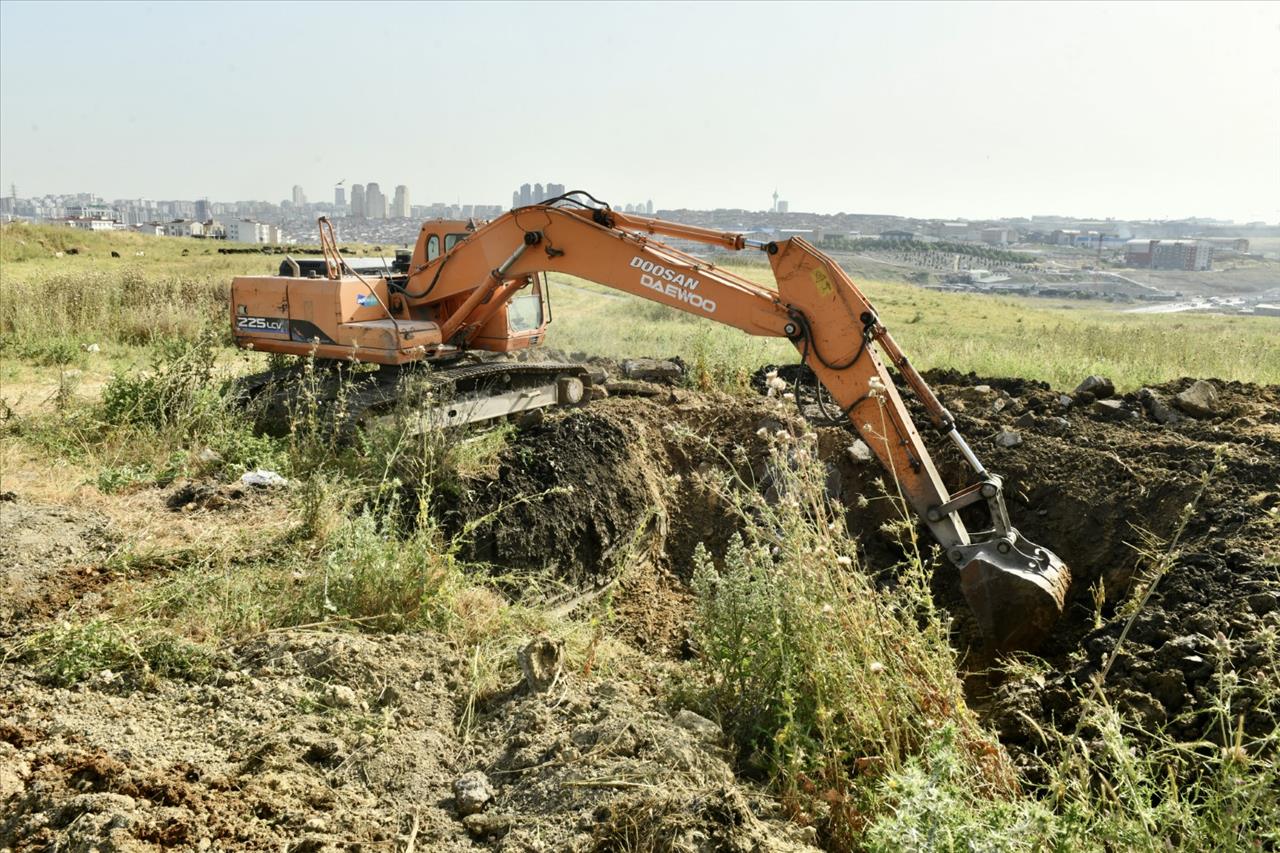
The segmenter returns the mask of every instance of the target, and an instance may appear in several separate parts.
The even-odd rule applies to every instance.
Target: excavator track
[[[250,374],[237,382],[240,399],[255,415],[257,428],[280,436],[306,421],[347,436],[398,413],[410,416],[418,427],[452,427],[531,412],[551,406],[571,406],[586,401],[592,373],[584,365],[566,362],[523,362],[487,361],[432,368],[421,364],[362,371],[345,362],[317,362]]]

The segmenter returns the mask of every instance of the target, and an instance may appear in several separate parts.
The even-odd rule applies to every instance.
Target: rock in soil
[[[1115,393],[1115,387],[1110,379],[1097,375],[1089,375],[1073,390],[1073,396],[1088,394],[1094,399],[1104,399],[1112,397]]]
[[[466,816],[473,815],[484,810],[494,796],[494,790],[487,776],[479,771],[472,771],[458,778],[454,783],[453,787],[455,807],[460,816]]]
[[[538,637],[522,648],[516,656],[528,688],[534,692],[541,692],[549,689],[560,677],[563,666],[563,642],[555,641],[545,637]]]
[[[477,814],[473,813],[463,818],[463,823],[469,833],[479,838],[496,838],[506,835],[511,828],[512,818],[507,815],[492,813]]]
[[[1167,402],[1164,397],[1151,389],[1143,387],[1138,393],[1138,398],[1151,419],[1161,424],[1174,424],[1182,420],[1182,416],[1177,413]]]
[[[1011,430],[1003,430],[995,436],[994,441],[997,446],[1004,448],[1011,448],[1016,447],[1022,444],[1023,440],[1021,436],[1017,431]]]
[[[1136,413],[1132,412],[1125,408],[1122,401],[1110,399],[1100,399],[1092,403],[1089,410],[1094,414],[1110,420],[1128,420],[1136,417]]]
[[[669,384],[680,381],[684,375],[685,371],[683,364],[675,360],[660,360],[648,358],[628,359],[621,362],[621,370],[626,379]]]
[[[1194,417],[1203,418],[1213,417],[1221,413],[1220,402],[1217,388],[1210,382],[1203,380],[1196,380],[1191,386],[1177,394],[1174,398],[1174,404],[1184,412]]]

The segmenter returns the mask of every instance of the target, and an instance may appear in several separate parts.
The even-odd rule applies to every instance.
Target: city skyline
[[[503,6],[500,16],[472,4],[362,6],[359,16],[322,4],[299,17],[290,5],[256,5],[254,23],[200,4],[80,5],[7,2],[0,6],[0,178],[48,194],[89,187],[105,197],[255,196],[292,178],[268,196],[285,199],[296,182],[314,199],[336,179],[368,167],[438,199],[477,198],[504,205],[512,187],[539,173],[613,199],[659,199],[665,208],[755,208],[780,184],[792,208],[825,213],[855,210],[907,216],[992,218],[1058,211],[1150,219],[1204,216],[1242,221],[1280,220],[1280,5],[1257,3],[1175,4],[1152,16],[1143,5],[862,4],[792,5],[762,28],[756,14],[722,5]],[[466,69],[461,89],[423,109],[387,108],[394,133],[320,132],[304,106],[282,107],[271,97],[247,97],[231,82],[249,77],[277,92],[308,86],[277,40],[281,31],[305,45],[335,36],[361,44],[388,38],[387,20],[400,32],[420,34],[428,50],[392,50],[378,64],[321,71],[329,101],[363,111],[373,92],[389,92],[399,104]],[[640,43],[688,62],[613,62],[607,74],[585,73],[580,63],[540,53],[513,63],[489,55],[496,38],[516,35],[539,44],[553,38],[596,45],[622,57]],[[37,33],[56,33],[58,53],[89,57],[112,45],[106,77],[141,81],[146,98],[86,98],[77,64],[49,62],[49,44]],[[199,57],[198,74],[160,73],[189,67]],[[517,132],[493,134],[495,118]]]
[[[228,199],[128,196],[109,198],[93,192],[44,193],[11,195],[17,185],[11,185],[0,198],[4,205],[3,213],[13,213],[9,208],[11,197],[22,201],[61,199],[78,203],[117,206],[142,203],[167,208],[175,205],[192,207],[194,217],[202,220],[210,217],[199,213],[202,205],[207,209],[241,206],[288,209],[297,207],[295,191],[301,190],[305,208],[336,213],[345,203],[337,200],[336,193],[350,191],[350,199],[345,204],[346,214],[359,218],[418,218],[439,215],[441,210],[478,210],[488,217],[508,208],[504,205],[457,201],[452,202],[434,201],[428,204],[409,204],[412,193],[406,185],[397,185],[395,191],[405,190],[405,215],[395,216],[394,196],[388,198],[378,182],[363,184],[342,182],[329,187],[335,195],[334,201],[309,201],[305,186],[293,185],[290,196],[275,203],[265,198]],[[1034,213],[990,216],[909,216],[881,211],[852,209],[829,212],[792,207],[786,200],[766,198],[764,203],[750,207],[728,208],[658,207],[650,199],[643,202],[620,202],[612,204],[615,210],[648,214],[664,211],[737,211],[802,216],[869,216],[921,221],[997,222],[1046,220],[1051,219],[1108,222],[1197,222],[1210,225],[1264,226],[1280,226],[1280,220],[1244,220],[1195,214],[1168,218],[1111,216],[1104,213],[1038,211]],[[378,187],[387,211],[386,216],[370,217],[366,213],[351,214],[368,185]],[[518,189],[514,194],[512,207],[522,206]]]

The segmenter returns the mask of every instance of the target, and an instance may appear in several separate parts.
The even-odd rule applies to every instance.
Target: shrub
[[[900,586],[879,590],[858,565],[856,544],[846,533],[841,508],[829,501],[813,434],[780,438],[770,458],[773,501],[746,484],[721,481],[716,488],[737,509],[743,532],[716,565],[705,550],[698,550],[693,581],[697,604],[692,632],[698,651],[694,700],[723,724],[745,760],[770,776],[796,820],[817,825],[828,844],[837,849],[852,848],[883,797],[876,782],[885,774],[899,771],[944,733],[954,745],[952,755],[977,796],[1004,795],[1015,788],[1011,767],[1001,749],[966,706],[944,620],[932,609],[920,560],[907,567]]]

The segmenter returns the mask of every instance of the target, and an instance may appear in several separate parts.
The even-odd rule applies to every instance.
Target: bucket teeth
[[[1054,553],[1028,542],[1013,530],[1009,539],[963,547],[965,559],[960,568],[962,590],[983,634],[999,651],[1034,650],[1043,642],[1062,613],[1070,580],[1069,568]]]

